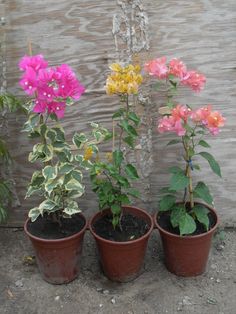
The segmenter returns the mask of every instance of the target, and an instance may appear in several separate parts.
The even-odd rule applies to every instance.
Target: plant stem
[[[184,139],[185,138],[182,138],[182,142],[184,147],[185,153],[185,157],[186,165],[185,174],[189,179],[188,192],[189,196],[190,208],[192,209],[194,206],[193,192],[192,177],[190,163],[189,147],[189,143],[186,143]],[[185,196],[186,198],[186,195]]]

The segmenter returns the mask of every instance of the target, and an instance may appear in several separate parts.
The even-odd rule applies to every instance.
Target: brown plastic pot
[[[218,225],[218,217],[214,209],[209,207],[204,204],[210,211],[214,217],[215,225],[208,231],[199,235],[189,236],[182,236],[170,233],[162,228],[158,223],[157,218],[157,213],[154,217],[154,222],[160,233],[161,238],[164,252],[164,256],[165,264],[168,270],[178,276],[182,276],[187,277],[196,276],[202,274],[205,270],[207,264],[211,243],[212,237]]]
[[[105,210],[101,212],[96,213],[91,219],[89,223],[89,228],[96,241],[100,258],[100,260],[104,273],[110,280],[118,282],[127,282],[132,280],[139,276],[140,272],[142,268],[146,251],[148,240],[154,225],[152,218],[148,213],[141,209],[135,207],[129,206],[124,206],[123,209],[124,213],[130,213],[134,215],[143,219],[149,225],[149,229],[147,233],[141,237],[135,240],[131,240],[126,242],[117,242],[108,240],[101,237],[96,234],[93,228],[94,223],[100,218],[110,212],[109,210]]]
[[[36,259],[40,272],[44,280],[50,283],[55,284],[60,284],[67,283],[73,280],[78,276],[80,269],[80,259],[82,251],[82,247],[84,234],[86,230],[87,224],[85,217],[81,214],[85,222],[83,229],[77,233],[71,236],[65,238],[59,239],[45,239],[37,237],[33,235],[28,231],[27,227],[29,219],[25,222],[24,229],[25,233],[27,234],[31,241],[35,251]]]

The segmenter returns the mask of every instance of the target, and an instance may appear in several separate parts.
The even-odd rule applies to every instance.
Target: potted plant
[[[71,68],[66,63],[56,67],[48,67],[48,63],[41,55],[25,56],[20,60],[19,67],[24,72],[19,84],[31,99],[25,106],[28,111],[28,120],[24,126],[24,131],[28,132],[30,138],[36,141],[32,151],[29,155],[29,162],[34,163],[37,169],[33,174],[26,194],[27,198],[37,193],[42,199],[41,203],[29,211],[29,217],[25,223],[24,228],[32,243],[35,250],[37,263],[43,278],[50,283],[59,284],[70,282],[77,277],[79,270],[79,262],[82,249],[83,236],[87,226],[85,218],[81,213],[76,200],[84,194],[84,189],[80,164],[73,155],[70,144],[66,141],[65,133],[60,121],[64,116],[65,109],[79,99],[84,90]]]
[[[6,222],[8,217],[8,207],[12,199],[12,189],[13,185],[12,178],[5,177],[10,174],[4,172],[5,169],[9,169],[12,167],[13,161],[8,149],[7,145],[2,135],[0,137],[0,162],[1,166],[0,179],[0,224]],[[17,98],[12,95],[6,93],[0,94],[0,109],[1,113],[10,112],[15,112],[18,110],[23,110],[21,102]]]
[[[169,271],[181,276],[194,276],[203,273],[205,269],[208,257],[212,236],[218,224],[218,217],[213,207],[213,199],[207,186],[201,179],[199,182],[194,182],[192,176],[195,171],[199,171],[198,158],[202,158],[206,160],[215,174],[221,177],[221,173],[219,165],[215,159],[209,152],[204,150],[211,147],[204,139],[205,136],[211,135],[216,136],[219,132],[219,128],[224,125],[225,120],[219,112],[213,110],[211,105],[204,106],[198,109],[193,109],[188,105],[174,104],[173,100],[173,96],[179,86],[182,85],[188,86],[194,91],[199,92],[204,86],[206,80],[205,76],[195,71],[189,71],[181,60],[173,59],[167,64],[166,57],[150,61],[145,66],[146,71],[151,75],[159,80],[164,80],[167,85],[168,94],[167,99],[167,107],[160,109],[164,116],[158,120],[158,130],[160,133],[167,132],[172,132],[177,135],[177,139],[172,139],[167,145],[182,145],[183,151],[183,168],[177,165],[170,168],[170,185],[162,190],[164,194],[159,203],[159,210],[154,219],[161,236],[164,250],[166,265]]]
[[[89,228],[95,239],[98,247],[102,267],[106,276],[111,280],[121,282],[125,282],[133,279],[139,275],[142,266],[149,237],[153,227],[153,223],[150,215],[143,210],[130,205],[132,196],[137,197],[139,193],[132,186],[131,181],[139,179],[137,171],[134,165],[127,161],[126,154],[129,150],[133,150],[138,136],[137,129],[141,120],[134,111],[134,102],[140,85],[142,81],[142,77],[140,73],[140,67],[131,64],[123,66],[117,63],[110,65],[112,72],[108,77],[106,84],[106,91],[108,95],[117,94],[120,99],[120,108],[113,114],[112,148],[105,156],[102,156],[101,151],[98,155],[98,149],[88,145],[87,150],[89,153],[89,146],[91,154],[96,153],[96,158],[90,162],[89,170],[93,191],[97,194],[99,202],[99,212],[92,217],[89,223]]]

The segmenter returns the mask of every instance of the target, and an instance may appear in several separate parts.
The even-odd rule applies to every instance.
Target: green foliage
[[[32,208],[29,212],[29,216],[33,222],[41,215],[46,215],[59,222],[62,217],[70,217],[80,211],[76,200],[84,194],[84,187],[82,183],[83,176],[81,171],[82,167],[83,155],[80,161],[78,161],[72,150],[70,145],[66,142],[64,129],[59,124],[55,116],[53,116],[53,121],[56,121],[56,125],[51,127],[46,124],[47,118],[45,121],[42,115],[36,115],[30,113],[28,121],[25,124],[24,130],[28,132],[31,138],[38,134],[40,142],[34,145],[32,151],[29,155],[29,161],[33,163],[37,161],[42,164],[42,169],[34,172],[25,197],[30,197],[31,195],[36,193],[44,197],[43,201],[38,207]],[[79,146],[81,146],[82,136],[74,135],[73,141]]]
[[[115,229],[119,224],[122,212],[122,205],[127,205],[131,203],[131,197],[139,197],[139,192],[132,188],[131,182],[139,178],[138,173],[134,165],[126,162],[126,160],[123,147],[133,149],[138,135],[136,128],[139,126],[140,120],[136,113],[130,110],[129,106],[127,106],[128,100],[128,96],[124,97],[123,94],[121,102],[124,101],[126,108],[121,108],[113,114],[114,125],[116,124],[118,130],[109,138],[113,138],[113,148],[116,141],[117,146],[113,151],[107,154],[105,159],[101,161],[98,150],[96,151],[97,157],[90,165],[90,175],[93,191],[97,194],[99,201],[99,206],[100,210],[110,208],[113,216],[112,223]],[[108,136],[104,136],[104,129],[101,138],[104,140]],[[73,142],[80,148],[80,142],[78,146],[75,141]]]
[[[220,177],[222,177],[221,174],[220,166],[219,165],[212,155],[210,153],[206,152],[200,152],[199,155],[200,155],[205,159],[207,160],[213,172],[219,176]]]
[[[0,177],[0,223],[6,222],[8,214],[7,215],[7,210],[11,200],[12,195],[10,182],[7,181]],[[20,101],[15,96],[8,94],[1,94],[0,97],[0,112],[4,111],[13,112],[20,111],[24,112],[23,106],[22,105]],[[11,167],[12,165],[12,159],[10,155],[9,151],[7,147],[7,143],[4,140],[0,134],[0,159],[1,167]]]

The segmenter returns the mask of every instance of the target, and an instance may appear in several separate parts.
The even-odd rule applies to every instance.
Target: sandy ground
[[[95,245],[93,239],[87,231],[85,238],[81,273],[77,279],[66,285],[50,285],[42,280],[35,264],[31,265],[25,262],[26,256],[33,255],[31,245],[21,229],[8,229],[0,228],[0,313],[15,314],[99,314],[146,314],[183,313],[190,314],[194,313],[201,314],[236,314],[236,229],[225,230],[224,241],[220,240],[219,236],[214,238],[211,254],[206,273],[196,278],[180,278],[168,272],[163,264],[163,255],[158,233],[155,229],[150,240],[145,262],[144,270],[139,278],[129,283],[123,284],[113,283],[104,277],[99,267]]]

